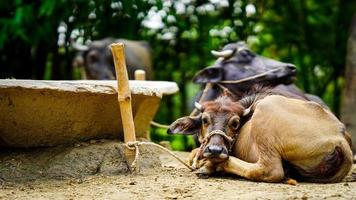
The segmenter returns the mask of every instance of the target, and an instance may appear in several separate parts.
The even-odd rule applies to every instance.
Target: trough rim
[[[41,80],[19,79],[0,79],[0,89],[18,88],[29,89],[40,89],[55,90],[61,92],[75,92],[92,93],[113,94],[117,94],[117,80]],[[164,95],[171,95],[178,92],[179,88],[175,82],[163,81],[144,81],[130,80],[129,82],[131,93],[135,95],[139,95],[156,96],[161,98]]]

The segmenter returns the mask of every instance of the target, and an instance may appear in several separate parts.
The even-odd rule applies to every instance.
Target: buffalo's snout
[[[203,157],[206,158],[212,159],[216,161],[220,161],[224,160],[228,158],[228,151],[225,143],[226,141],[220,136],[213,136],[208,143],[203,152]]]
[[[287,66],[286,66],[289,71],[293,73],[296,73],[296,69],[297,70],[295,65],[291,64],[287,64]]]
[[[204,153],[206,153],[208,155],[215,156],[219,156],[222,152],[223,154],[224,149],[223,147],[216,145],[211,145],[206,148]]]
[[[272,80],[278,81],[284,83],[284,84],[288,84],[292,83],[295,79],[296,73],[297,75],[297,70],[295,65],[288,63],[283,63],[283,65],[280,65],[279,70],[273,73],[271,73],[266,77]]]

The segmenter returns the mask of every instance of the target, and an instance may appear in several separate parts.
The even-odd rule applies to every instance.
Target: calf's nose
[[[206,149],[207,153],[210,153],[212,155],[219,155],[223,152],[223,148],[219,146],[215,145],[210,145],[212,146],[208,146]]]

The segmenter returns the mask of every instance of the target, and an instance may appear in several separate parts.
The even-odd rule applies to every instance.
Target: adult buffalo
[[[89,79],[105,80],[106,79],[115,79],[115,72],[113,60],[111,51],[109,48],[110,44],[119,42],[124,43],[125,47],[125,56],[126,64],[128,71],[129,79],[134,79],[134,70],[140,69],[145,70],[147,75],[147,79],[152,79],[152,62],[151,49],[148,43],[144,41],[136,41],[123,39],[105,38],[106,39],[98,40],[94,41],[87,46],[74,43],[72,45],[75,49],[79,51],[73,62],[73,66],[81,68],[84,67],[84,78]]]
[[[236,97],[240,98],[245,94],[250,91],[253,85],[275,87],[287,93],[298,96],[303,99],[314,101],[326,107],[327,107],[319,97],[309,94],[305,94],[297,87],[293,83],[295,80],[296,72],[296,68],[293,64],[281,62],[258,55],[254,53],[242,42],[226,44],[221,51],[212,51],[212,54],[218,58],[213,65],[198,72],[193,79],[194,83],[203,84],[207,86],[201,97],[199,102],[209,101],[215,99],[226,89],[233,93]]]

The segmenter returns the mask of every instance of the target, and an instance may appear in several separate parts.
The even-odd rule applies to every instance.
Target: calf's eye
[[[238,129],[240,124],[238,119],[236,118],[234,118],[230,120],[230,126],[232,129],[237,130]]]
[[[204,125],[208,124],[208,119],[205,117],[202,118],[202,122]]]

